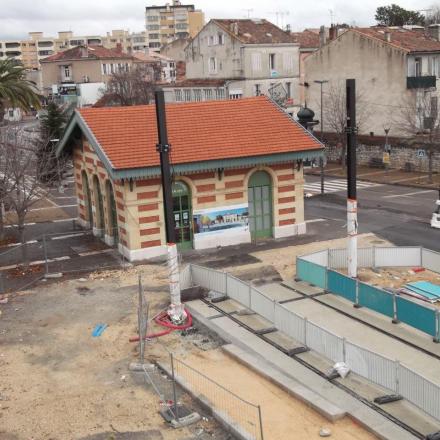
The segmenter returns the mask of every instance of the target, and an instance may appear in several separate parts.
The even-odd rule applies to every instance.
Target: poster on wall
[[[225,206],[193,211],[194,229],[194,234],[201,235],[209,235],[222,233],[233,234],[235,233],[249,230],[249,223],[248,219],[249,211],[247,203],[238,205]]]

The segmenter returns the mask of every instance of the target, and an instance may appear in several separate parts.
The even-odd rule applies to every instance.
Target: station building
[[[286,237],[305,233],[303,189],[303,163],[323,156],[323,145],[266,96],[243,99],[172,104],[167,104],[166,111],[172,176],[173,214],[179,249],[202,249],[250,242],[257,239]],[[110,245],[118,245],[120,252],[131,261],[161,256],[167,252],[159,155],[155,148],[158,141],[155,105],[142,106],[77,109],[68,124],[58,147],[58,155],[68,151],[73,156],[75,182],[78,201],[79,222]]]

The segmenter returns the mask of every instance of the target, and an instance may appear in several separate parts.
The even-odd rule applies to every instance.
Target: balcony
[[[436,76],[414,76],[412,77],[407,77],[407,89],[422,89],[435,88],[436,86]]]

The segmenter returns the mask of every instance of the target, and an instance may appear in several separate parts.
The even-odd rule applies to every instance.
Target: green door
[[[89,223],[90,228],[92,228],[93,224],[93,217],[92,208],[91,195],[87,177],[84,171],[82,172],[83,192],[84,192],[87,215],[88,218],[86,219]]]
[[[173,204],[173,214],[175,230],[176,240],[179,249],[191,249],[193,246],[192,239],[193,241],[192,221],[191,198],[190,190],[186,184],[180,181],[175,181],[172,186]]]
[[[114,244],[117,245],[119,241],[118,232],[117,210],[114,195],[113,188],[110,182],[108,180],[106,184],[107,186],[107,195],[109,203],[110,217],[110,235],[112,235],[114,239]]]
[[[272,236],[272,220],[273,216],[272,209],[272,193],[271,178],[269,174],[264,171],[257,171],[250,177],[248,187],[249,217],[249,225],[252,239],[263,238],[267,238]]]
[[[96,214],[96,218],[97,222],[96,227],[99,231],[99,236],[102,237],[104,236],[104,225],[105,225],[103,205],[103,200],[100,185],[97,177],[95,175],[94,177],[94,182],[95,202],[95,206],[97,211]]]

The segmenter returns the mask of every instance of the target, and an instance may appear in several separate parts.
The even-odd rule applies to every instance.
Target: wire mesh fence
[[[216,411],[243,437],[248,439],[263,440],[263,429],[260,406],[254,404],[245,400],[199,371],[195,369],[181,360],[176,358],[171,355],[172,362],[174,366],[174,373],[187,388],[201,400]]]
[[[123,256],[118,250],[117,231],[110,231],[109,235],[95,236],[92,230],[79,229],[73,225],[72,230],[60,233],[45,233],[23,243],[10,243],[0,255],[0,294],[10,293],[28,288],[45,277],[49,278],[57,276],[56,274],[68,274],[78,272],[89,272],[104,269],[112,269],[124,267],[126,262]]]

